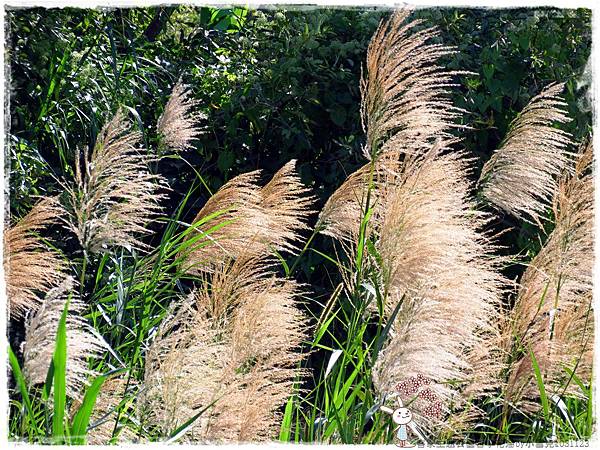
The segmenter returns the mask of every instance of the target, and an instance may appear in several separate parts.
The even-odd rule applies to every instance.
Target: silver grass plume
[[[566,111],[566,104],[560,96],[564,83],[549,85],[531,100],[512,123],[509,131],[502,144],[484,166],[480,179],[483,194],[492,204],[518,218],[539,223],[549,208],[558,183],[558,177],[567,166],[570,158],[569,149],[573,144],[570,134],[553,126],[557,124],[566,123],[570,121]]]
[[[468,194],[472,190],[467,166],[470,161],[460,153],[440,153],[440,147],[436,146],[422,157],[411,158],[405,162],[395,181],[389,179],[380,213],[373,225],[378,249],[382,260],[380,272],[386,295],[385,304],[387,317],[401,303],[391,334],[373,368],[374,385],[380,393],[390,393],[397,382],[408,377],[421,375],[433,381],[432,389],[443,402],[444,411],[449,412],[450,405],[458,411],[467,406],[468,401],[498,386],[502,364],[499,334],[496,325],[504,279],[499,275],[498,261],[491,258],[494,246],[481,230],[488,218],[475,210],[475,202]],[[439,432],[441,424],[427,418],[423,411],[416,409],[414,413],[425,427]],[[444,425],[450,427],[451,420]]]
[[[428,43],[439,35],[439,31],[433,28],[414,31],[423,22],[419,20],[408,21],[410,10],[403,9],[395,12],[389,20],[382,22],[371,40],[368,48],[366,68],[367,72],[361,83],[361,112],[363,127],[367,135],[367,143],[364,153],[370,159],[388,148],[409,153],[419,153],[427,150],[435,140],[449,138],[451,129],[458,126],[454,123],[463,111],[452,105],[449,96],[453,76],[464,72],[451,72],[438,65],[439,58],[456,53],[452,47]]]
[[[205,115],[199,112],[195,111],[199,102],[192,97],[188,86],[178,82],[174,87],[163,112],[158,120],[157,129],[162,139],[162,143],[168,148],[176,152],[180,152],[193,148],[192,142],[202,134],[205,130],[198,124],[206,119]]]
[[[294,380],[303,372],[297,366],[302,357],[299,348],[304,336],[305,320],[297,305],[298,287],[295,282],[271,276],[268,272],[255,273],[262,268],[262,260],[241,254],[236,260],[225,266],[219,266],[214,285],[207,278],[202,286],[180,304],[175,313],[162,324],[150,347],[147,359],[141,412],[147,421],[157,426],[165,433],[181,425],[201,408],[214,404],[194,424],[186,439],[191,442],[242,442],[275,439],[280,421],[280,409],[292,392]],[[228,307],[215,308],[214,304]]]
[[[320,214],[318,225],[323,233],[349,243],[353,241],[359,227],[369,185],[384,185],[387,175],[397,170],[406,154],[417,156],[426,152],[439,140],[451,143],[451,130],[458,127],[454,122],[464,111],[453,106],[449,97],[453,77],[464,72],[450,72],[437,64],[439,58],[456,53],[452,47],[427,43],[439,35],[435,28],[413,31],[423,22],[419,20],[408,21],[410,10],[403,9],[395,12],[389,20],[382,22],[370,42],[367,55],[367,71],[361,82],[361,112],[363,128],[367,135],[367,143],[363,154],[371,161],[349,177],[344,183],[330,198]],[[379,189],[372,189],[371,205],[378,205]]]
[[[84,250],[91,253],[100,252],[111,246],[119,246],[131,249],[145,249],[146,245],[138,238],[148,233],[147,224],[162,210],[158,202],[165,196],[158,191],[166,188],[166,181],[159,175],[152,174],[149,167],[152,159],[144,149],[139,148],[141,133],[130,130],[130,124],[121,110],[100,132],[90,158],[86,149],[82,155],[78,154],[75,169],[75,184],[65,184],[66,193],[65,210],[67,214],[67,225],[75,234]]]
[[[300,238],[298,233],[306,227],[304,220],[309,213],[313,200],[294,171],[295,159],[283,166],[265,186],[261,187],[258,183],[260,172],[256,171],[239,175],[224,185],[206,203],[194,220],[194,225],[199,233],[205,234],[206,238],[200,240],[186,257],[185,268],[190,272],[210,271],[216,265],[222,264],[242,253],[249,253],[266,256],[271,255],[274,250],[294,253],[298,251],[297,244]]]
[[[222,359],[226,357],[227,343],[220,339],[218,330],[213,329],[209,320],[195,309],[195,299],[193,294],[172,307],[172,311],[162,322],[146,354],[145,370],[142,393],[138,403],[141,420],[157,427],[165,434],[175,429],[188,418],[192,417],[198,409],[206,407],[218,398],[221,387],[221,372],[224,366]],[[194,435],[199,428],[206,427],[204,414],[194,425]],[[197,398],[201,399],[196,403]]]
[[[539,390],[536,383],[530,353],[533,353],[540,369],[548,396],[568,394],[581,395],[579,388],[571,379],[565,368],[573,370],[576,376],[590,384],[593,359],[594,337],[593,288],[594,242],[594,184],[592,168],[593,151],[591,141],[581,148],[574,173],[563,175],[554,198],[555,227],[544,246],[532,261],[522,277],[520,290],[511,316],[511,328],[507,337],[508,345],[521,356],[512,362],[506,389],[507,399],[527,410],[539,409]]]
[[[472,419],[477,412],[468,410],[468,400],[498,386],[502,363],[499,330],[496,323],[500,313],[500,296],[504,281],[498,271],[499,260],[492,258],[494,247],[490,239],[481,231],[488,217],[476,211],[467,166],[469,162],[462,153],[450,151],[449,147],[457,141],[450,136],[462,111],[451,104],[448,93],[455,72],[449,72],[437,65],[438,58],[455,52],[452,48],[426,42],[438,34],[432,29],[414,31],[419,21],[406,22],[409,12],[401,11],[382,24],[372,40],[368,51],[367,74],[362,84],[362,107],[363,127],[368,135],[365,155],[371,161],[342,185],[328,201],[318,220],[323,232],[339,240],[349,260],[353,261],[359,225],[365,213],[367,195],[372,213],[366,229],[367,237],[375,246],[380,259],[366,255],[363,264],[372,266],[379,275],[385,298],[385,316],[389,320],[392,311],[401,304],[389,337],[373,368],[374,385],[380,394],[390,393],[399,381],[412,376],[424,376],[432,381],[432,390],[442,399],[445,412],[452,406],[454,414],[443,423],[430,420],[424,410],[413,411],[421,423],[432,432],[457,431],[463,420]],[[355,277],[343,274],[346,290],[354,290]],[[459,411],[461,420],[452,419]]]
[[[65,276],[66,266],[58,252],[45,244],[38,233],[51,224],[58,222],[61,211],[55,198],[43,198],[32,208],[30,212],[11,227],[4,228],[4,265],[6,277],[7,296],[10,308],[10,315],[14,318],[22,318],[29,311],[35,311],[42,302],[43,295],[54,287],[58,286]]]
[[[24,375],[30,385],[44,384],[52,360],[55,347],[56,336],[60,318],[63,312],[67,301],[69,301],[68,312],[66,321],[67,333],[67,394],[70,398],[79,399],[90,378],[98,374],[88,368],[88,360],[99,356],[108,348],[106,343],[81,316],[87,306],[77,296],[73,288],[74,280],[69,276],[57,287],[50,290],[47,294],[38,310],[26,320],[25,340],[23,344]]]
[[[311,199],[293,171],[293,160],[275,174],[272,180],[261,188],[257,183],[258,172],[241,175],[224,186],[208,201],[195,220],[200,221],[220,211],[226,212],[201,224],[206,232],[223,220],[229,220],[229,224],[211,233],[215,243],[199,249],[189,257],[204,265],[197,270],[199,284],[190,296],[180,302],[162,323],[148,350],[140,415],[164,433],[185,422],[201,408],[214,404],[195,422],[186,439],[193,442],[239,442],[274,439],[280,422],[280,409],[292,392],[294,382],[303,372],[297,366],[302,357],[299,348],[305,334],[306,320],[297,305],[300,289],[294,281],[278,278],[270,269],[272,248],[293,251],[299,238],[298,231],[305,227],[304,219],[310,212]]]
[[[350,245],[357,240],[361,220],[367,200],[367,196],[370,195],[369,204],[377,208],[381,205],[381,196],[385,190],[386,180],[400,169],[400,156],[397,152],[387,151],[349,175],[340,187],[329,198],[320,213],[316,227],[321,233],[332,237],[344,244]],[[369,195],[369,185],[371,187]]]

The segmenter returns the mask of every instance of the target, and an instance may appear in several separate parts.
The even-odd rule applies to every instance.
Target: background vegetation
[[[316,196],[318,210],[337,187],[362,164],[361,149],[364,139],[359,113],[360,101],[359,82],[369,40],[386,11],[379,9],[285,9],[262,10],[198,8],[181,6],[140,9],[83,10],[79,9],[9,9],[7,54],[10,64],[10,125],[8,143],[10,216],[15,219],[27,214],[38,196],[59,194],[58,177],[71,175],[77,148],[92,147],[103,124],[121,105],[130,108],[149,145],[155,144],[155,126],[174,84],[180,79],[190,86],[206,117],[206,131],[197,141],[194,148],[177,157],[160,160],[156,169],[171,185],[166,215],[189,224],[212,193],[236,175],[259,168],[269,177],[291,159],[297,159],[300,177]],[[459,50],[445,62],[451,69],[470,72],[458,75],[453,104],[466,110],[462,122],[472,127],[460,133],[466,148],[478,161],[474,178],[501,141],[512,119],[542,87],[554,81],[566,81],[565,96],[573,122],[565,126],[579,141],[591,131],[591,104],[585,93],[590,80],[591,12],[587,10],[530,9],[514,10],[452,9],[417,10],[425,26],[437,25],[441,30],[440,41]],[[187,280],[167,279],[167,273],[154,274],[141,291],[121,285],[126,276],[111,278],[109,273],[127,273],[143,256],[106,255],[93,262],[93,270],[81,278],[88,287],[95,287],[105,277],[104,288],[92,291],[89,317],[129,366],[136,367],[133,379],[143,372],[140,344],[164,314],[164,307]],[[329,255],[333,255],[331,239],[315,236],[312,249],[286,262],[300,282],[312,286],[305,305],[310,317],[319,317],[340,276]],[[526,263],[536,254],[548,231],[503,215],[497,226],[512,229],[501,237],[505,254],[520,255],[520,263]],[[316,416],[303,420],[314,425],[305,429],[290,425],[280,436],[286,440],[338,440],[345,443],[392,438],[386,431],[346,435],[338,429],[315,430]],[[536,428],[534,419],[518,428],[467,436],[470,441],[491,443],[543,439],[553,430]],[[341,326],[316,346],[305,365],[318,370],[304,388],[309,391],[319,384],[319,376],[328,361],[336,333],[344,334]],[[561,439],[590,436],[589,404],[572,404],[579,431],[574,436],[568,423]],[[119,318],[125,329],[136,321],[144,313],[143,333],[116,333],[103,317]],[[174,232],[173,222],[154,224],[157,233],[147,239],[152,246],[162,246]],[[24,337],[21,323],[11,321],[10,342],[15,350]],[[149,285],[159,292],[149,312],[144,306]],[[76,252],[74,241],[56,238],[65,253]],[[523,264],[512,264],[505,272],[512,279],[523,272]],[[18,437],[16,405],[12,406],[11,434]],[[291,402],[285,412],[290,424],[292,407]],[[117,303],[126,304],[125,319]],[[59,238],[61,231],[57,226],[52,232]],[[325,395],[317,390],[310,395]]]

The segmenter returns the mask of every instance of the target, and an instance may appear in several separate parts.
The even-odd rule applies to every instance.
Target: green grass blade
[[[279,440],[283,442],[289,442],[291,435],[291,428],[293,412],[294,396],[291,396],[286,404],[282,421],[280,429]]]
[[[53,357],[54,375],[53,380],[54,398],[54,402],[52,424],[52,433],[55,443],[62,443],[65,435],[64,422],[66,403],[66,375],[67,353],[66,319],[68,312],[69,304],[69,300],[67,300],[59,322],[56,338],[55,350]]]
[[[397,304],[394,310],[382,332],[378,338],[375,345],[373,353],[373,359],[376,360],[379,353],[389,333],[397,315],[403,303],[404,295]]]
[[[15,354],[13,353],[12,349],[9,344],[8,351],[10,364],[18,387],[22,397],[27,413],[29,420],[29,422],[35,426],[35,416],[33,410],[32,405],[26,383],[17,359]]]
[[[196,414],[189,419],[183,424],[172,432],[170,433],[169,438],[166,442],[168,444],[175,442],[186,433],[197,419],[216,403],[220,399],[217,399],[202,409]]]
[[[540,393],[540,397],[543,411],[545,419],[549,420],[550,409],[549,408],[549,404],[542,375],[536,358],[532,350],[530,348],[530,355],[535,376],[538,386]]]
[[[52,388],[54,376],[54,362],[55,361],[51,360],[46,377],[44,387],[42,391],[43,398],[46,402],[47,401],[49,400]]]
[[[85,440],[90,418],[95,405],[97,396],[106,378],[106,377],[102,375],[97,377],[86,391],[83,401],[72,422],[71,431],[71,444],[85,444]]]

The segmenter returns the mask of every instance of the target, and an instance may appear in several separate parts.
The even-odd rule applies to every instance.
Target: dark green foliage
[[[511,121],[527,102],[545,86],[554,81],[566,82],[565,98],[569,106],[569,112],[574,121],[567,129],[580,139],[587,134],[590,123],[591,105],[585,94],[591,80],[590,68],[585,76],[584,71],[590,55],[591,12],[587,10],[530,9],[511,10],[464,9],[446,10],[441,9],[420,11],[416,13],[430,23],[436,24],[442,31],[440,42],[457,47],[458,52],[449,64],[452,69],[470,71],[474,74],[462,77],[462,95],[456,95],[455,104],[469,112],[465,117],[464,123],[474,128],[464,134],[466,146],[485,161],[504,136]]]

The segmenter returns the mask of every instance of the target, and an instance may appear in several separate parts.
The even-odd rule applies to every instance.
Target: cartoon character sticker
[[[408,441],[407,425],[412,421],[412,412],[408,408],[404,407],[400,398],[397,398],[398,408],[392,409],[385,406],[380,406],[382,411],[392,415],[393,422],[398,425],[394,430],[398,441],[397,445],[400,447],[413,447]]]
[[[385,406],[380,406],[381,411],[391,415],[393,422],[397,425],[394,430],[398,447],[412,447],[408,440],[408,427],[410,427],[414,433],[416,424],[412,424],[413,420],[413,414],[411,410],[403,404],[401,396],[410,399],[410,405],[415,400],[420,406],[416,408],[422,416],[431,418],[440,419],[442,415],[442,403],[434,392],[429,386],[433,382],[421,374],[413,377],[409,377],[396,385],[396,392],[387,398],[396,397],[397,406],[395,409]]]

